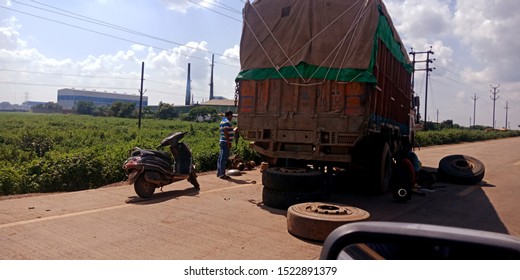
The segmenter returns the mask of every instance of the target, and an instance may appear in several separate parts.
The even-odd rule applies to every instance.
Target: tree
[[[453,120],[447,120],[443,121],[440,125],[440,129],[449,129],[454,127]]]
[[[76,110],[78,114],[93,115],[93,114],[95,110],[95,106],[93,102],[81,101],[79,101],[76,105]]]
[[[212,118],[210,119],[215,119],[218,114],[218,112],[214,107],[204,106],[197,106],[189,111],[189,117],[191,120],[195,120],[200,116],[209,116]]]
[[[61,112],[62,108],[62,106],[56,103],[52,102],[48,102],[48,103],[36,105],[37,106],[32,107],[32,111],[34,112],[47,113],[57,113]]]
[[[178,116],[178,113],[177,113],[173,104],[164,103],[160,102],[159,104],[159,108],[156,114],[155,113],[156,118],[163,119],[172,119]]]
[[[106,105],[102,105],[104,106],[96,106],[93,113],[94,116],[102,116],[107,117],[111,115],[110,107]]]
[[[116,102],[111,105],[110,110],[112,116],[126,118],[130,118],[134,116],[134,112],[136,107],[135,103]]]

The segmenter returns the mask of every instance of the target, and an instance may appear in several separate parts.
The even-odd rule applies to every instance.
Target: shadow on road
[[[131,196],[124,202],[128,203],[141,204],[147,205],[145,204],[150,204],[161,203],[173,199],[183,196],[195,196],[199,194],[199,189],[191,188],[181,190],[174,190],[162,192],[160,191],[156,193],[150,198],[147,199],[136,196]]]
[[[449,226],[481,230],[509,234],[507,229],[500,219],[492,203],[482,188],[497,187],[484,181],[474,185],[458,185],[438,181],[427,187],[420,188],[417,194],[412,196],[411,200],[405,203],[394,202],[391,193],[379,196],[371,196],[364,193],[363,182],[351,178],[341,181],[334,189],[327,198],[329,202],[340,203],[360,208],[370,212],[370,221],[389,221],[419,223]],[[437,169],[427,167],[430,172]]]

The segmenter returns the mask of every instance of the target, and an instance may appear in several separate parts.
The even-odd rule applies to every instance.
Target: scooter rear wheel
[[[145,178],[144,174],[138,178],[134,184],[134,189],[137,195],[142,198],[151,198],[153,195],[157,186],[154,184],[146,181]]]

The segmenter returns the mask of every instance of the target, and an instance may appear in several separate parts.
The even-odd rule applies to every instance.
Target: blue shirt
[[[226,118],[228,117],[224,117],[220,123],[220,142],[227,142],[228,140],[231,141],[234,139],[234,131],[233,131],[231,122]],[[226,139],[224,131],[227,130],[228,135],[228,139]]]

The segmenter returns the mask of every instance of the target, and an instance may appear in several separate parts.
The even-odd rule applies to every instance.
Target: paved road
[[[520,237],[520,176],[520,137],[464,144],[446,145],[422,148],[416,152],[424,166],[436,169],[440,160],[447,155],[460,154],[472,156],[482,161],[486,169],[485,176],[482,182],[473,186],[456,185],[440,182],[434,184],[432,191],[423,190],[424,196],[413,196],[412,200],[405,204],[393,203],[390,197],[369,197],[348,193],[340,195],[337,199],[347,204],[351,204],[369,211],[371,215],[371,220],[410,222],[443,225],[483,230],[504,233]]]
[[[0,259],[200,259],[221,260],[232,259],[301,260],[318,259],[321,244],[298,239],[287,232],[285,212],[264,207],[261,202],[261,173],[257,170],[252,170],[230,182],[218,179],[212,173],[198,177],[202,187],[200,192],[193,190],[187,182],[178,182],[166,187],[151,200],[143,201],[136,198],[132,186],[122,185],[71,193],[52,194],[0,200]],[[378,197],[366,197],[346,190],[348,186],[328,199],[362,208],[370,212],[370,220],[399,221],[448,225],[506,233],[520,237],[520,206],[518,202],[520,198],[520,137],[501,140],[424,148],[417,152],[424,166],[436,167],[442,157],[454,153],[471,155],[483,161],[486,166],[486,176],[481,184],[474,186],[462,186],[440,183],[434,184],[434,189],[423,196],[415,196],[406,204],[394,203],[389,195]]]

